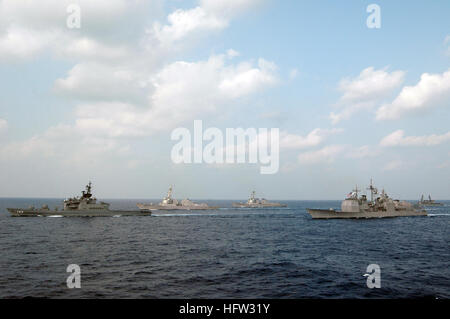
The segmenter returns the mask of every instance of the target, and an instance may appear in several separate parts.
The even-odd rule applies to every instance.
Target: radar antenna
[[[92,185],[93,184],[89,181],[88,185],[86,185],[86,191],[82,191],[82,198],[88,198],[92,197],[91,191]]]

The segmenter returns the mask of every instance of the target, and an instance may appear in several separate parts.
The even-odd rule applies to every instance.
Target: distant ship
[[[428,200],[424,200],[424,196],[422,194],[420,201],[417,203],[421,206],[443,206],[443,204],[431,199],[431,195],[428,196]]]
[[[162,201],[158,204],[154,204],[152,203],[148,204],[138,203],[137,206],[140,209],[144,211],[155,210],[209,210],[218,209],[218,206],[210,206],[205,203],[196,203],[188,199],[186,199],[179,201],[172,198],[172,194],[173,190],[172,186],[170,186],[166,197],[164,197]]]
[[[239,203],[233,203],[232,206],[238,208],[255,208],[284,207],[288,207],[286,206],[288,205],[275,202],[270,202],[263,198],[259,199],[258,200],[255,196],[255,191],[252,191],[250,198],[244,203],[245,202]]]
[[[366,195],[363,195],[358,198],[358,188],[354,189],[341,204],[341,212],[333,209],[306,209],[313,219],[355,218],[381,218],[388,217],[411,216],[427,216],[426,211],[415,207],[410,203],[403,201],[393,200],[383,190],[375,200],[373,196],[378,194],[378,190],[372,184],[372,179],[368,189],[371,193],[371,201],[367,200]]]
[[[53,210],[49,209],[48,205],[43,205],[42,208],[37,209],[33,207],[26,208],[7,208],[13,217],[29,217],[52,216],[75,217],[101,217],[124,216],[150,216],[151,212],[134,211],[124,210],[110,210],[109,208],[110,204],[103,202],[97,202],[96,198],[92,196],[91,190],[92,186],[90,181],[86,187],[86,191],[82,191],[82,195],[78,197],[70,198],[63,201],[63,210],[58,210],[58,207]]]

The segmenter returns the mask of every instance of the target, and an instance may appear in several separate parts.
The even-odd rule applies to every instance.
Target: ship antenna
[[[358,193],[360,190],[358,188],[356,183],[355,189],[353,190],[355,193],[357,199],[358,197]]]
[[[373,181],[371,177],[370,182],[370,184],[368,188],[369,191],[370,189],[371,193],[371,202],[373,202],[373,197],[375,188],[373,186]]]
[[[172,185],[170,185],[169,190],[167,196],[169,198],[171,198],[172,194]]]

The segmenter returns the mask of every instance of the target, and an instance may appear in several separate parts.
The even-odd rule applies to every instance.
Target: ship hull
[[[402,217],[413,216],[427,216],[426,210],[407,210],[385,211],[376,211],[372,212],[368,211],[360,212],[344,212],[335,210],[315,209],[307,209],[308,213],[310,214],[313,219],[357,219],[380,218]]]
[[[140,211],[162,210],[215,210],[219,208],[220,207],[212,206],[181,206],[172,205],[174,206],[166,205],[168,206],[160,205],[139,204],[137,204],[137,207],[142,210]]]
[[[285,204],[244,204],[234,203],[233,202],[232,207],[239,208],[272,208],[283,207],[287,207],[287,205]]]
[[[152,212],[140,211],[113,210],[85,211],[80,210],[68,211],[62,211],[40,210],[21,209],[11,208],[7,208],[8,212],[14,217],[55,217],[59,216],[64,217],[103,217],[126,216],[150,216]]]

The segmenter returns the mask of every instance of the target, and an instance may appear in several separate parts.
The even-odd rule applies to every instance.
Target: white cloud
[[[378,148],[370,147],[368,145],[364,145],[360,147],[351,147],[347,149],[346,156],[344,157],[355,159],[361,159],[378,156],[380,154],[380,150]]]
[[[394,160],[389,162],[381,169],[384,171],[389,171],[403,169],[405,168],[405,164],[403,161],[399,160]]]
[[[169,15],[168,18],[169,25],[162,25],[156,22],[153,26],[153,33],[158,41],[167,45],[171,44],[176,41],[185,38],[186,36],[195,32],[218,30],[222,29],[228,26],[228,22],[226,19],[217,16],[208,12],[202,7],[197,7],[192,9],[186,10],[179,9]]]
[[[298,69],[294,68],[290,70],[289,74],[289,78],[292,80],[296,78],[297,78],[298,74]]]
[[[162,20],[150,8],[157,8],[160,1],[130,0],[44,0],[38,1],[16,0],[0,0],[0,61],[8,59],[20,60],[33,58],[44,52],[74,63],[67,75],[55,81],[54,91],[76,102],[74,123],[56,126],[23,142],[11,143],[0,152],[2,157],[10,156],[3,151],[8,148],[11,154],[33,154],[39,158],[52,157],[67,161],[63,155],[69,153],[77,153],[72,159],[82,161],[83,156],[89,157],[123,150],[123,140],[117,137],[144,136],[162,130],[169,130],[187,121],[216,114],[235,103],[239,99],[261,91],[278,83],[277,68],[275,64],[262,58],[238,63],[233,60],[240,53],[231,49],[221,55],[213,55],[205,60],[190,62],[180,60],[173,62],[182,47],[191,43],[191,35],[223,29],[228,25],[231,19],[260,3],[260,0],[202,1],[196,8],[175,11],[168,15],[166,26],[154,22]],[[67,6],[72,3],[79,3],[81,8],[81,30],[66,28]]]
[[[336,144],[338,145],[329,145],[322,148],[318,150],[310,151],[299,154],[298,159],[299,163],[304,164],[333,163],[337,158],[357,159],[361,159],[378,156],[380,153],[380,149],[372,148],[367,145],[357,147],[350,145]]]
[[[76,110],[76,120],[75,127],[81,131],[94,136],[99,136],[112,138],[124,136],[143,136],[149,133],[153,129],[149,120],[148,115],[145,110],[141,110],[133,105],[119,102],[97,102],[93,103],[79,105]]]
[[[261,4],[265,0],[201,0],[200,3],[202,7],[209,12],[229,18],[231,18],[246,11],[256,7]]]
[[[226,103],[246,95],[251,94],[273,85],[278,81],[273,64],[260,59],[257,67],[248,62],[243,62],[236,65],[225,63],[225,55],[211,56],[207,61],[201,61],[193,63],[183,62],[176,62],[169,65],[162,70],[154,77],[153,82],[156,89],[151,97],[152,107],[150,112],[155,120],[155,125],[162,125],[166,127],[172,127],[186,120],[191,120],[198,116],[217,111],[219,107],[224,107]],[[164,125],[159,120],[165,120]]]
[[[261,58],[257,60],[257,65],[252,62],[233,63],[232,59],[240,54],[231,48],[224,55],[214,55],[205,61],[189,62],[183,61],[171,62],[180,49],[178,43],[191,44],[188,35],[201,31],[209,31],[226,27],[231,19],[241,13],[256,6],[262,0],[200,1],[198,6],[192,9],[176,10],[167,16],[168,25],[158,24],[148,8],[158,8],[157,1],[135,0],[100,0],[95,2],[84,0],[75,1],[81,8],[81,31],[66,28],[67,6],[74,1],[64,0],[44,0],[38,2],[4,0],[0,4],[0,58],[27,59],[47,50],[58,58],[67,59],[75,63],[66,76],[55,81],[54,91],[76,101],[83,101],[76,108],[77,122],[73,125],[104,136],[132,136],[149,134],[157,130],[167,130],[198,115],[212,114],[236,99],[252,94],[278,83],[276,65]],[[14,32],[14,37],[8,37],[8,32]],[[169,43],[176,40],[177,45]]]
[[[219,86],[221,93],[234,98],[253,93],[263,86],[271,86],[277,83],[277,79],[274,75],[277,69],[275,64],[260,58],[258,61],[258,67],[253,67],[248,63],[242,63],[233,68],[224,69],[224,76]]]
[[[214,114],[229,103],[243,96],[249,95],[275,84],[277,80],[275,69],[271,63],[260,60],[257,67],[246,61],[236,65],[227,63],[226,55],[211,56],[207,61],[191,62],[178,61],[168,65],[151,78],[151,88],[145,88],[148,93],[148,104],[139,106],[132,103],[118,102],[120,96],[140,94],[132,91],[137,87],[132,85],[136,79],[132,79],[128,82],[118,79],[107,85],[108,81],[98,84],[92,92],[91,86],[96,82],[96,78],[86,82],[86,77],[74,77],[74,79],[61,82],[59,86],[68,90],[73,89],[73,93],[81,96],[103,94],[105,100],[109,93],[116,101],[103,101],[83,104],[77,108],[77,124],[89,131],[108,136],[127,136],[146,135],[156,131],[172,129],[184,122],[193,120],[199,116],[204,116]],[[90,68],[86,68],[86,74],[89,74]],[[121,82],[124,88],[119,88]],[[117,92],[113,91],[117,85]]]
[[[256,6],[262,2],[261,0],[201,0],[199,6],[189,9],[178,9],[167,16],[168,24],[163,25],[159,22],[155,22],[152,29],[148,32],[159,41],[163,46],[172,45],[179,40],[206,32],[221,30],[227,27],[231,19],[237,15]]]
[[[325,141],[328,136],[342,132],[342,129],[332,129],[330,130],[317,128],[313,130],[305,136],[295,135],[297,134],[291,134],[286,131],[279,132],[279,148],[281,151],[286,150],[291,150],[308,148],[316,146]],[[263,143],[270,140],[270,129],[269,131],[258,133],[256,130],[254,138],[249,132],[249,141],[243,141],[243,143],[239,144],[237,148],[237,154],[244,154],[248,157],[248,151],[253,148],[257,149],[259,143]],[[235,152],[233,145],[228,145],[223,147],[222,152],[224,154],[228,153],[231,148],[231,152]],[[287,166],[291,170],[297,165],[293,164],[289,164],[283,168],[285,172]]]
[[[240,55],[240,53],[239,52],[232,49],[228,49],[230,50],[227,50],[227,57],[231,59]]]
[[[66,45],[62,46],[56,50],[57,54],[62,57],[70,57],[77,60],[81,59],[86,60],[91,60],[98,59],[102,61],[107,60],[118,60],[126,58],[132,55],[130,48],[124,45],[116,44],[118,45],[110,45],[102,43],[95,39],[86,37],[82,37],[69,40]]]
[[[356,78],[346,78],[340,81],[339,86],[339,90],[343,93],[337,105],[343,109],[339,113],[330,112],[330,119],[334,125],[344,119],[347,119],[357,112],[363,109],[370,109],[374,107],[377,102],[386,97],[403,82],[404,75],[404,71],[394,71],[389,73],[386,69],[375,70],[374,67],[369,67],[361,71],[361,72]]]
[[[55,89],[58,93],[85,100],[122,101],[140,103],[145,103],[149,90],[147,87],[147,75],[139,71],[138,68],[127,64],[106,64],[94,62],[84,62],[76,65],[69,71],[66,78],[56,80],[55,85]]]
[[[435,167],[437,167],[437,168],[441,169],[450,168],[450,159],[446,159]],[[449,158],[450,156],[450,151],[448,154]]]
[[[77,121],[85,126],[99,124],[100,129],[117,126],[122,129],[112,129],[109,136],[130,131],[133,135],[142,130],[129,127],[128,119],[132,118],[146,128],[141,131],[149,131],[163,128],[168,129],[198,114],[213,112],[230,101],[252,94],[277,83],[276,64],[260,58],[256,66],[251,62],[225,63],[238,55],[237,51],[230,49],[226,55],[215,55],[205,61],[191,62],[180,61],[168,63],[178,50],[176,45],[165,45],[172,41],[189,43],[188,35],[193,33],[224,28],[232,18],[259,4],[261,0],[202,1],[194,9],[178,9],[167,16],[168,25],[156,24],[154,15],[141,13],[153,11],[148,7],[158,7],[157,1],[100,0],[95,2],[84,0],[75,1],[81,7],[81,30],[66,28],[67,6],[74,2],[69,0],[43,0],[38,3],[22,0],[5,0],[0,3],[0,58],[30,58],[47,49],[58,57],[77,61],[65,78],[58,79],[54,84],[55,91],[70,98],[85,101],[80,108],[84,116]],[[134,24],[142,28],[130,35],[126,33],[134,30]],[[149,34],[145,34],[146,25],[154,25]],[[88,113],[104,116],[96,118]]]
[[[398,119],[405,115],[426,110],[449,101],[450,93],[450,69],[442,74],[430,74],[426,73],[422,74],[419,82],[414,86],[405,86],[393,102],[382,106],[377,111],[376,118],[379,120],[387,120]]]
[[[438,145],[447,141],[450,141],[450,132],[445,134],[439,135],[434,134],[426,136],[405,136],[404,130],[397,130],[382,139],[380,143],[381,146],[431,146]]]
[[[40,160],[57,159],[59,162],[71,165],[78,165],[82,166],[86,164],[95,162],[100,163],[110,156],[119,156],[127,154],[127,147],[112,139],[90,136],[88,132],[76,127],[68,125],[57,125],[48,129],[42,134],[36,135],[24,141],[18,142],[12,142],[3,146],[0,150],[0,159],[5,160],[23,159],[32,158],[35,160]]]
[[[0,61],[5,60],[28,59],[39,53],[48,45],[52,42],[51,40],[56,36],[56,32],[36,32],[24,28],[12,27],[7,30],[3,35],[0,35]]]
[[[36,56],[45,50],[55,53],[61,58],[69,59],[88,58],[96,58],[102,60],[106,58],[116,58],[123,55],[124,51],[130,46],[134,46],[143,38],[145,27],[149,24],[149,20],[156,18],[156,13],[159,13],[160,1],[130,0],[41,0],[37,1],[21,0],[1,0],[0,5],[0,60],[26,60]],[[66,10],[70,4],[79,4],[81,9],[81,29],[71,29],[67,27],[66,21],[70,14]]]
[[[319,150],[312,151],[301,153],[298,157],[298,161],[302,164],[307,164],[328,163],[332,163],[336,158],[339,155],[346,149],[346,145],[330,145],[326,146]]]
[[[6,130],[8,126],[8,122],[4,119],[0,118],[0,132]]]
[[[339,133],[343,131],[342,129],[332,129],[330,130],[317,128],[313,130],[307,135],[303,136],[292,134],[290,134],[285,131],[280,132],[280,148],[285,149],[299,149],[316,146],[322,143],[328,136]]]

